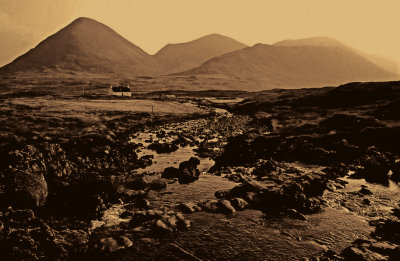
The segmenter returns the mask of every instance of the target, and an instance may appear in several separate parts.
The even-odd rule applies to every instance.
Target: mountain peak
[[[76,18],[72,23],[83,22],[93,22],[100,23],[96,20],[91,18],[85,17],[78,17],[80,18]]]
[[[19,57],[11,63],[1,69],[8,72],[25,71],[35,71],[47,69],[66,71],[72,71],[96,73],[112,73],[136,75],[143,75],[158,73],[158,64],[154,58],[107,26],[93,19],[84,17],[79,17],[65,27],[41,42],[36,47],[25,54]]]
[[[247,47],[247,46],[231,38],[219,34],[213,33],[185,43],[168,44],[154,55],[160,63],[165,73],[175,73],[184,71],[198,66],[210,59],[217,56]]]
[[[324,36],[317,36],[319,37],[314,37],[298,39],[290,39],[277,42],[272,45],[285,46],[321,46],[338,47],[342,47],[346,46],[339,41],[333,38]]]

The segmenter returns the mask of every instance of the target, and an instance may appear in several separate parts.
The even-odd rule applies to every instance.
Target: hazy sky
[[[83,16],[95,19],[109,26],[123,36],[152,55],[168,43],[186,42],[211,33],[217,33],[231,37],[246,44],[265,43],[271,44],[281,40],[320,36],[328,36],[339,40],[365,52],[382,55],[400,62],[400,0],[262,0],[136,0],[0,0],[0,66],[6,64],[36,45],[46,37],[56,32],[76,18]]]

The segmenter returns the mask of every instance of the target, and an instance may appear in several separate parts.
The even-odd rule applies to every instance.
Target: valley
[[[354,83],[336,87],[305,89],[280,89],[251,93],[240,91],[167,91],[176,96],[171,100],[159,100],[160,92],[135,94],[141,99],[109,98],[102,96],[72,95],[62,98],[51,95],[5,95],[1,107],[0,152],[2,156],[1,189],[2,222],[1,245],[2,259],[79,260],[95,259],[100,260],[159,260],[167,258],[173,260],[191,260],[240,259],[244,256],[253,260],[349,260],[372,257],[383,260],[397,260],[397,245],[399,160],[399,128],[397,111],[400,88],[399,82]],[[163,109],[148,110],[149,105]],[[104,94],[107,87],[99,88]]]

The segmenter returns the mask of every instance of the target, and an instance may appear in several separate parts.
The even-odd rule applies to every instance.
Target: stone
[[[158,219],[155,223],[155,227],[156,231],[161,232],[172,232],[172,230],[165,222],[160,219]]]
[[[359,192],[360,193],[363,195],[372,195],[374,194],[370,191],[372,190],[369,190],[367,186],[363,185],[360,187],[362,187]]]
[[[101,246],[101,250],[102,252],[106,252],[110,253],[114,252],[119,249],[118,241],[111,237],[106,237],[108,238],[102,238],[100,241],[102,245]]]
[[[364,198],[362,202],[364,205],[370,205],[371,203],[371,201],[369,199],[365,198]]]
[[[34,208],[43,207],[46,201],[48,193],[48,189],[46,181],[42,175],[35,174],[31,174],[27,172],[19,171],[12,171],[7,173],[6,190],[5,196],[9,204],[14,207],[19,208]]]
[[[199,203],[199,207],[203,210],[209,212],[215,213],[218,212],[219,208],[218,203],[220,202],[217,200],[210,200],[203,202]]]
[[[396,244],[391,243],[387,241],[380,241],[378,242],[373,242],[369,248],[374,251],[387,256],[391,255],[395,250],[397,246]]]
[[[293,209],[290,209],[286,210],[286,213],[291,217],[295,219],[297,219],[305,221],[307,220],[307,217],[297,211],[298,210]]]
[[[196,210],[196,204],[195,204],[191,202],[185,202],[187,203],[182,203],[182,204],[178,206],[178,209],[182,211],[183,213],[190,214],[195,212]]]
[[[219,210],[220,212],[226,214],[231,214],[235,213],[236,210],[235,209],[228,200],[220,200],[219,202],[218,200],[218,204]]]
[[[167,184],[165,180],[163,179],[157,179],[152,181],[151,180],[150,187],[152,190],[161,190],[166,188],[167,186]]]
[[[376,147],[369,147],[365,153],[365,155],[360,158],[360,163],[362,168],[357,171],[360,176],[365,178],[367,182],[377,183],[387,185],[389,178],[388,174],[391,167],[391,160],[388,155],[379,151]]]
[[[161,177],[163,178],[170,179],[178,178],[179,174],[179,169],[178,169],[174,167],[169,167],[165,168]]]
[[[231,203],[233,207],[237,210],[241,210],[245,209],[248,205],[248,201],[247,203],[244,199],[240,198],[235,198],[231,200]]]

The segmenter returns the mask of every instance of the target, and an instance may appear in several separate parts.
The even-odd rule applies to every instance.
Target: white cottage
[[[129,85],[125,84],[124,85],[114,86],[110,85],[110,87],[109,94],[115,96],[123,96],[130,97],[132,96],[131,91]]]

